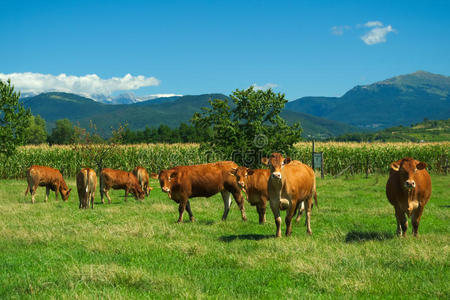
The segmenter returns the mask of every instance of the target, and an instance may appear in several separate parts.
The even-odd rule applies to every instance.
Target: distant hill
[[[450,118],[445,120],[428,120],[409,126],[398,126],[389,128],[372,133],[350,133],[337,137],[336,140],[341,141],[375,141],[398,142],[403,142],[407,141],[416,142],[431,142],[450,141]]]
[[[33,114],[38,114],[48,122],[50,128],[56,120],[66,118],[84,128],[89,128],[91,119],[96,126],[99,134],[106,137],[111,134],[111,128],[116,128],[121,124],[127,124],[131,130],[143,130],[146,126],[151,127],[165,124],[171,127],[175,127],[182,123],[188,123],[194,113],[200,111],[201,107],[208,106],[210,99],[228,99],[224,94],[213,94],[178,96],[154,99],[131,104],[119,104],[115,105],[100,103],[90,99],[73,94],[52,92],[21,99],[25,106],[30,108]],[[285,110],[281,115],[290,123],[301,122],[303,129],[303,137],[313,136],[317,138],[326,138],[339,135],[348,132],[356,132],[356,128],[349,125],[293,111]]]
[[[419,122],[425,118],[432,119],[446,119],[450,114],[450,77],[422,71],[395,77],[368,85],[354,87],[341,97],[304,97],[290,102],[286,105],[287,109],[349,124],[361,128],[370,129],[385,128],[400,125],[408,125]]]

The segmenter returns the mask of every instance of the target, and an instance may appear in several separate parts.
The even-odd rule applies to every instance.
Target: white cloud
[[[382,27],[383,25],[383,23],[379,21],[370,21],[366,23],[363,25],[366,27]]]
[[[389,32],[395,32],[391,25],[389,25],[385,27],[377,26],[379,25],[373,25],[378,27],[376,27],[372,29],[361,37],[362,40],[368,45],[372,45],[386,42],[386,37]],[[369,22],[365,24],[372,23],[376,23],[374,22]]]
[[[77,76],[62,74],[56,75],[26,72],[24,73],[16,73],[6,74],[0,73],[0,79],[5,81],[9,78],[16,89],[24,93],[39,93],[51,91],[58,91],[78,94],[86,96],[97,95],[110,95],[114,92],[118,91],[133,90],[149,86],[157,86],[161,83],[156,77],[146,77],[141,75],[135,76],[127,74],[123,77],[114,77],[107,79],[103,79],[95,74],[90,74],[83,76]]]
[[[345,25],[341,26],[335,26],[331,27],[331,31],[333,35],[335,35],[340,36],[344,34],[345,30],[347,30],[351,29],[351,26]]]
[[[263,90],[272,89],[278,87],[278,85],[273,83],[267,83],[261,86],[257,85],[258,84],[254,84],[250,85],[255,89],[253,90]]]

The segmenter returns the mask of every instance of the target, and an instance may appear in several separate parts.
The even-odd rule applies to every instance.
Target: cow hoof
[[[190,216],[190,221],[193,222],[195,222],[195,218],[192,216],[191,218]]]

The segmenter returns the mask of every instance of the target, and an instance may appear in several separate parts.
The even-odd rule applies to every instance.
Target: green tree
[[[49,142],[52,144],[71,144],[75,142],[77,138],[76,137],[76,132],[74,127],[70,121],[71,120],[65,119],[61,119],[56,121],[55,126],[56,127],[52,129],[52,132],[49,138]]]
[[[38,115],[36,116],[31,116],[29,119],[29,124],[26,130],[25,137],[25,143],[28,144],[41,144],[46,142],[47,140],[46,124],[45,120]]]
[[[202,144],[202,149],[209,149],[216,153],[220,153],[221,159],[231,159],[239,164],[256,167],[260,165],[260,158],[275,151],[291,154],[294,149],[293,144],[300,140],[301,128],[299,122],[290,127],[279,115],[287,102],[283,93],[274,93],[271,89],[265,90],[255,90],[251,87],[245,90],[236,90],[230,95],[231,105],[228,100],[221,100],[217,99],[210,101],[211,107],[203,108],[201,113],[195,113],[191,121],[198,129],[207,130],[212,127],[213,133],[211,138]]]
[[[20,93],[16,93],[10,81],[4,82],[0,80],[0,156],[7,157],[11,156],[15,151],[17,146],[23,144],[25,140],[26,129],[29,123],[29,119],[31,115],[30,110],[23,107],[19,101]]]

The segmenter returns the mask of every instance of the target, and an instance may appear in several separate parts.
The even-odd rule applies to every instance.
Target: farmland
[[[248,222],[243,222],[234,203],[227,221],[221,221],[223,206],[220,196],[192,199],[192,209],[197,221],[193,223],[176,224],[177,205],[161,192],[156,181],[152,180],[151,185],[155,188],[143,202],[133,200],[123,201],[123,191],[112,191],[112,205],[100,204],[98,191],[94,210],[79,210],[76,194],[72,194],[68,202],[55,201],[53,192],[48,203],[43,203],[45,188],[38,188],[37,203],[32,205],[29,197],[23,196],[26,186],[25,180],[3,179],[0,191],[0,298],[201,298],[347,298],[450,298],[450,285],[449,244],[450,240],[449,187],[448,176],[432,174],[433,194],[425,209],[419,230],[419,238],[413,238],[409,229],[407,238],[398,238],[394,235],[396,226],[394,213],[384,194],[385,175],[371,173],[367,179],[362,175],[346,174],[336,179],[330,176],[317,180],[319,208],[314,207],[312,214],[312,236],[306,236],[304,223],[294,224],[292,237],[274,238],[275,228],[271,211],[267,212],[267,224],[259,225],[255,208],[246,203]],[[75,188],[74,179],[68,179],[69,187]]]
[[[223,158],[217,153],[202,152],[197,144],[140,144],[142,145],[112,146],[99,145],[81,146],[72,145],[66,146],[25,146],[18,149],[17,153],[0,166],[0,178],[24,178],[26,169],[34,164],[41,165],[48,165],[61,170],[64,176],[73,177],[80,168],[89,166],[97,169],[100,159],[103,167],[131,170],[137,165],[141,165],[150,171],[154,172],[177,165],[189,165],[231,158]],[[325,168],[325,174],[335,175],[348,168],[349,172],[359,174],[364,172],[387,174],[389,163],[404,157],[413,157],[428,164],[428,168],[432,173],[442,174],[450,164],[450,142],[428,143],[316,143],[315,152],[324,151]],[[305,142],[296,144],[292,158],[297,159],[309,164],[311,160],[311,143]]]

